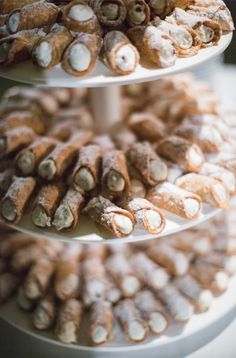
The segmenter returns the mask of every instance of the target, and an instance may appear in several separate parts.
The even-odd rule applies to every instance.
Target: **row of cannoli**
[[[35,328],[40,331],[53,331],[56,339],[65,344],[75,344],[81,341],[82,321],[87,320],[87,338],[85,343],[91,345],[99,345],[115,339],[116,331],[114,320],[118,322],[124,334],[130,342],[137,343],[142,341],[149,335],[163,335],[174,322],[183,325],[191,319],[194,313],[203,313],[210,309],[215,297],[227,291],[230,277],[236,273],[235,238],[232,234],[222,235],[220,231],[226,222],[217,219],[209,229],[206,225],[193,231],[187,231],[160,242],[132,245],[116,245],[109,247],[97,245],[60,244],[27,237],[21,234],[12,233],[2,237],[0,241],[0,301],[2,305],[15,295],[19,307],[30,315]]]
[[[48,1],[24,1],[15,8],[16,4],[10,6],[3,1],[2,7],[3,14],[0,19],[0,64],[4,66],[12,66],[31,57],[36,68],[43,70],[49,69],[61,63],[62,68],[72,76],[84,76],[92,72],[95,67],[97,59],[100,58],[111,70],[120,75],[127,75],[135,71],[140,61],[140,56],[145,58],[153,65],[159,68],[168,67],[174,65],[178,57],[186,57],[196,55],[201,47],[217,45],[223,32],[234,30],[233,22],[229,11],[222,0],[215,7],[214,2],[209,2],[203,5],[201,1],[195,0],[159,1],[129,0],[95,1],[75,0],[60,6]]]

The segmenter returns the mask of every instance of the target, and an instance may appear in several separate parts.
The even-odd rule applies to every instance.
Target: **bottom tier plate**
[[[160,357],[183,357],[197,350],[212,340],[227,327],[236,316],[236,275],[231,280],[229,287],[226,293],[219,297],[214,299],[214,303],[209,311],[203,314],[195,314],[188,324],[184,326],[173,324],[164,335],[158,338],[154,337],[150,337],[145,343],[135,345],[128,342],[117,326],[114,330],[114,337],[107,344],[100,347],[90,347],[86,345],[86,323],[81,327],[80,345],[70,345],[68,346],[54,340],[53,335],[49,333],[40,333],[33,329],[30,316],[21,311],[13,300],[0,307],[0,317],[11,325],[29,335],[33,339],[37,340],[39,345],[48,344],[54,347],[56,358],[63,357],[62,353],[66,351],[68,355],[72,358],[80,356],[84,358],[93,357],[99,358],[118,357],[123,354],[128,358],[134,357],[136,358],[145,356],[149,358]]]

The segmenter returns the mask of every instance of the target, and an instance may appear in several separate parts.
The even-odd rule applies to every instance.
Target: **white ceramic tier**
[[[165,69],[158,69],[146,66],[139,65],[135,73],[127,76],[117,76],[99,61],[98,62],[96,68],[91,75],[80,78],[74,77],[69,75],[62,70],[60,66],[57,66],[50,70],[46,71],[40,71],[35,69],[31,62],[25,62],[9,69],[5,68],[0,68],[0,76],[9,79],[21,82],[52,87],[105,87],[111,85],[121,85],[149,81],[158,79],[168,75],[172,75],[181,72],[187,71],[221,54],[229,45],[232,39],[232,33],[228,33],[230,34],[224,35],[217,46],[201,49],[197,55],[192,57],[180,59],[177,60],[176,65]]]

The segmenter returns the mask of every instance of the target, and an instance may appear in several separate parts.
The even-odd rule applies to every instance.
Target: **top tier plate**
[[[187,58],[178,59],[175,65],[169,68],[162,69],[158,69],[141,65],[138,66],[136,72],[130,75],[124,76],[115,75],[110,70],[99,61],[95,69],[91,75],[80,78],[71,76],[64,72],[59,65],[47,71],[40,71],[35,69],[31,62],[25,62],[10,69],[4,68],[0,68],[0,76],[9,79],[29,84],[53,87],[87,88],[96,87],[104,87],[112,85],[124,85],[134,83],[156,80],[168,75],[172,75],[181,72],[187,71],[203,63],[208,61],[221,54],[229,45],[232,39],[232,33],[223,36],[217,46],[201,49],[197,55]]]

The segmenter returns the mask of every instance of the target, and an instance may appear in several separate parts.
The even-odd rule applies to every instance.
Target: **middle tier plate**
[[[199,219],[197,220],[188,221],[174,215],[165,212],[166,220],[166,225],[164,230],[158,235],[152,235],[143,230],[136,228],[130,237],[117,238],[104,229],[93,222],[93,221],[86,217],[82,216],[81,217],[78,227],[74,230],[69,232],[57,232],[52,229],[41,229],[34,226],[30,218],[30,214],[26,214],[19,224],[11,226],[17,230],[35,237],[54,240],[58,240],[64,242],[92,243],[96,243],[100,242],[104,244],[110,244],[129,243],[153,239],[170,235],[183,231],[206,221],[218,214],[221,210],[209,206],[204,204],[202,208],[202,213]]]

